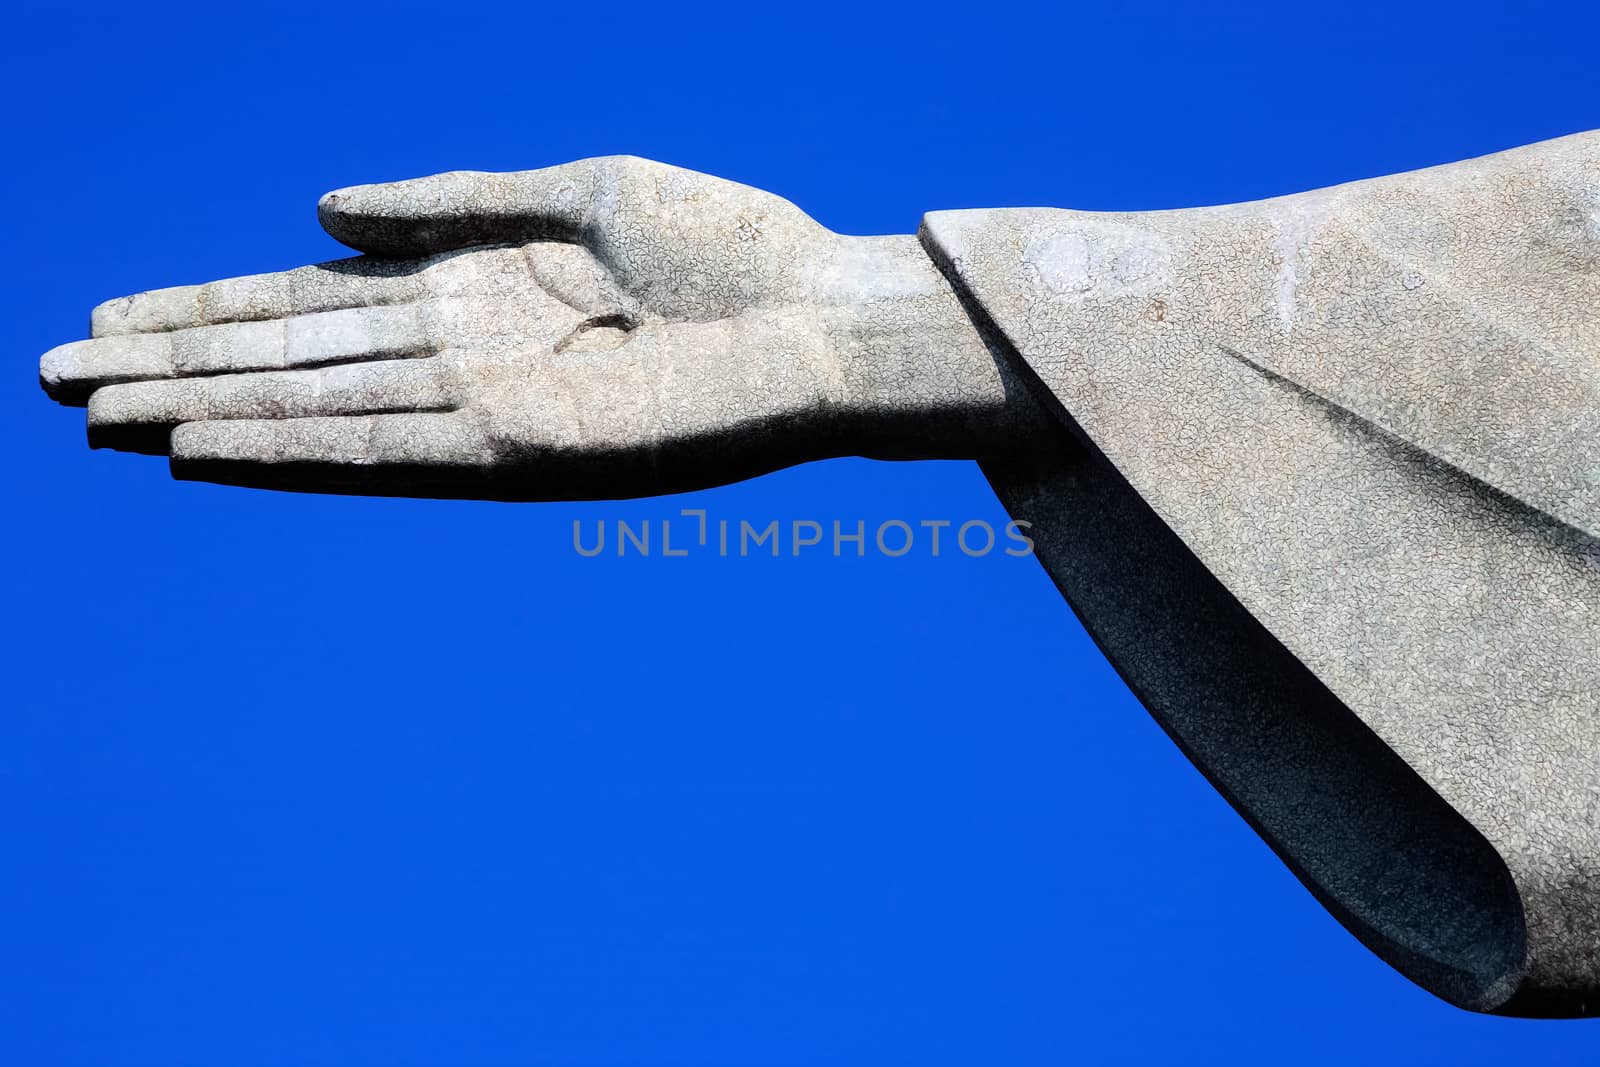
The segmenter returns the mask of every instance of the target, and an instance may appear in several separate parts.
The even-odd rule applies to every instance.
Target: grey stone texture
[[[43,387],[64,402],[86,402],[92,444],[170,455],[176,476],[300,490],[513,499],[611,498],[703,487],[830,455],[969,456],[1007,447],[1045,423],[1017,374],[974,331],[955,294],[912,236],[836,236],[777,196],[712,177],[626,156],[513,175],[461,173],[332,193],[320,205],[329,232],[362,250],[384,255],[135,295],[103,304],[92,313],[92,339],[59,346],[40,362]]]
[[[931,212],[918,238],[836,236],[775,195],[679,169],[621,156],[514,174],[459,173],[330,193],[319,207],[324,227],[365,256],[298,270],[137,294],[96,308],[91,339],[59,346],[40,361],[46,392],[87,407],[91,444],[170,456],[175,476],[295,490],[524,500],[606,498],[711,486],[824,456],[977,457],[1011,513],[1030,520],[1042,563],[1154,717],[1332,913],[1376,953],[1438,996],[1472,1010],[1547,1016],[1600,1013],[1600,150],[1600,134],[1585,134],[1458,164],[1252,204],[1124,215],[1045,209]]]
[[[1347,923],[1406,974],[1465,1007],[1582,1014],[1600,1006],[1600,472],[1600,136],[1590,133],[1440,168],[1242,206],[1133,214],[1016,210],[930,213],[923,227],[929,248],[1011,344],[1078,443],[1111,472],[1078,474],[1082,459],[1043,469],[991,463],[991,477],[1009,506],[1038,523],[1042,559],[1074,600],[1084,541],[1106,533],[1084,527],[1081,512],[1120,492],[1134,495],[1271,638],[1220,695],[1168,679],[1175,666],[1143,661],[1189,656],[1209,671],[1221,661],[1214,632],[1129,633],[1117,602],[1084,611],[1115,660],[1176,737]],[[1479,835],[1482,845],[1374,752],[1360,767],[1332,726],[1312,737],[1299,709],[1327,701],[1313,690],[1267,694],[1285,676],[1279,644]],[[1233,614],[1179,578],[1168,611],[1220,625]],[[1219,716],[1237,718],[1231,737],[1208,738]],[[1335,840],[1362,835],[1357,854]]]

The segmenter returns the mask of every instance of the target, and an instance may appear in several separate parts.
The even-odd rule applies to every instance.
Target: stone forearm
[[[838,354],[847,432],[861,454],[882,458],[966,458],[1010,452],[1047,430],[1048,418],[998,347],[984,337],[945,278],[913,235],[845,238],[833,273],[835,291],[849,300],[835,304],[826,285],[822,286],[827,330]]]

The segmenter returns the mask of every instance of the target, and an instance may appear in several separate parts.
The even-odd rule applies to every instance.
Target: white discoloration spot
[[[53,389],[80,374],[81,361],[76,357],[82,342],[73,342],[53,348],[40,359],[39,376],[41,381],[47,389]]]
[[[574,208],[579,206],[579,190],[573,182],[564,182],[556,190],[553,197],[553,202],[557,211],[564,215],[571,214]]]
[[[1408,270],[1401,276],[1401,285],[1408,291],[1417,289],[1423,286],[1426,281],[1422,274],[1414,270]]]
[[[593,177],[593,196],[584,223],[585,227],[604,226],[617,214],[621,200],[622,170],[626,163],[620,159],[602,159],[596,161]]]
[[[1171,276],[1172,251],[1165,238],[1152,232],[1126,224],[1074,221],[1070,230],[1039,236],[1029,242],[1024,253],[1025,262],[1042,287],[1053,294],[1081,299],[1104,298],[1147,293],[1162,286]]]
[[[1330,190],[1297,195],[1278,202],[1271,216],[1274,227],[1273,249],[1278,260],[1274,305],[1279,323],[1285,332],[1291,331],[1298,317],[1297,291],[1306,265],[1303,261],[1306,248],[1332,217],[1336,203],[1335,191]]]
[[[836,257],[829,263],[820,264],[814,276],[807,283],[826,303],[838,305],[863,304],[879,301],[920,297],[943,291],[945,283],[914,238],[897,236],[852,239],[841,243]]]

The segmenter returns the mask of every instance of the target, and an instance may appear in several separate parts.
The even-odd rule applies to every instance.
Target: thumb
[[[501,173],[455,171],[407,181],[354,186],[327,193],[317,204],[320,224],[332,237],[357,251],[387,257],[419,257],[474,245],[510,243],[539,239],[576,240],[591,202],[596,161],[589,160],[536,170]]]

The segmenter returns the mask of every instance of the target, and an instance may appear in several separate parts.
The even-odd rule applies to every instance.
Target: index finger
[[[158,289],[113,299],[96,306],[91,313],[91,338],[143,333],[154,333],[227,323],[264,321],[333,310],[404,303],[423,295],[425,286],[420,272],[429,264],[357,257],[277,272],[230,278],[202,284]]]

